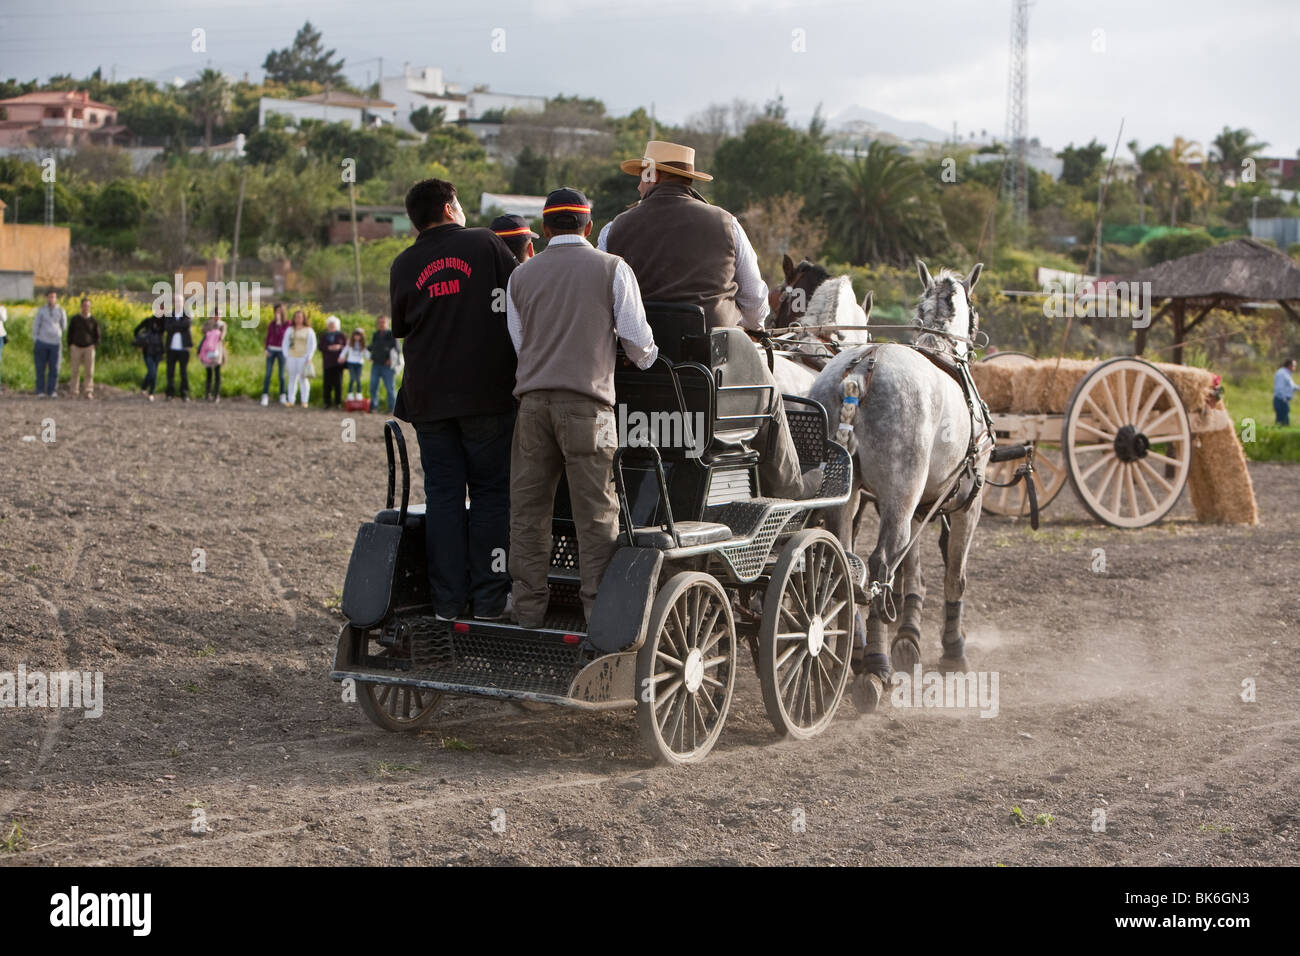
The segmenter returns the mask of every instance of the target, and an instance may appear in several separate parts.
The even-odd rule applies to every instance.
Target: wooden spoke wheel
[[[1040,512],[1054,499],[1065,485],[1068,477],[1064,459],[1060,446],[1054,443],[1034,442],[1034,478]],[[1010,487],[998,487],[986,483],[982,498],[982,509],[987,513],[1006,516],[1028,516],[1029,502],[1025,482],[1021,481]],[[985,473],[989,481],[1005,485],[1011,482],[1023,459],[989,464]]]
[[[440,693],[426,689],[357,680],[356,685],[357,701],[363,713],[377,726],[391,732],[407,732],[419,730],[427,724],[442,698]],[[353,636],[351,626],[347,625],[340,636],[339,663],[360,663],[365,656],[369,639],[366,634]],[[394,649],[384,648],[381,656],[394,656]]]
[[[1190,468],[1192,441],[1187,412],[1173,383],[1153,365],[1135,358],[1116,358],[1100,364],[1076,386],[1067,408],[1063,435],[1066,469],[1080,498],[1094,518],[1117,527],[1140,528],[1161,520],[1176,503],[1186,484]]]
[[[736,666],[737,640],[729,599],[715,577],[703,572],[679,572],[660,588],[652,607],[647,636],[637,655],[636,682],[638,693],[637,716],[642,741],[659,760],[672,764],[685,764],[703,761],[719,737],[733,697]]]
[[[1012,351],[999,351],[985,356],[979,361],[1006,363],[1017,366],[1031,363],[1037,360],[1026,352]]]
[[[847,685],[852,665],[854,614],[853,586],[845,553],[837,538],[824,529],[808,529],[793,535],[777,559],[765,596],[759,638],[759,674],[765,706],[771,722],[780,735],[803,739],[817,735],[830,724]]]

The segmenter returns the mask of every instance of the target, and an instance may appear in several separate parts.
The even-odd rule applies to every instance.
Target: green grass
[[[1300,462],[1300,425],[1294,424],[1285,427],[1274,425],[1275,415],[1272,404],[1272,381],[1275,368],[1271,370],[1237,378],[1225,383],[1225,401],[1238,432],[1243,439],[1243,447],[1248,458],[1257,461]],[[1300,405],[1293,401],[1292,406],[1293,422],[1300,418]],[[1245,440],[1250,437],[1248,424],[1251,420],[1254,424],[1254,441]]]

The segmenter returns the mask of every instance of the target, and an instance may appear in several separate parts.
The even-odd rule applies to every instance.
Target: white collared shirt
[[[640,369],[648,369],[659,355],[658,346],[654,344],[653,333],[648,324],[635,275],[627,264],[621,258],[616,267],[612,285],[616,331],[626,350]],[[519,314],[508,284],[506,300],[507,310],[507,326],[516,354],[520,351],[522,340],[522,328]],[[548,241],[548,246],[587,243],[586,238],[576,234],[556,235]]]
[[[755,251],[738,219],[732,216],[733,237],[735,248],[735,280],[738,286],[735,302],[742,315],[741,326],[752,331],[757,331],[763,328],[769,312],[768,299],[769,290],[761,275]],[[603,227],[598,237],[597,248],[607,252],[607,240],[613,221]]]

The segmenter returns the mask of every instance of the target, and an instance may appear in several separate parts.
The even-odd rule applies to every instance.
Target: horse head
[[[806,258],[796,266],[789,256],[785,254],[783,261],[784,284],[773,292],[777,296],[776,315],[771,325],[776,328],[785,328],[795,323],[804,315],[815,290],[830,278],[829,272],[823,267]]]
[[[947,351],[959,357],[965,357],[970,351],[970,341],[978,331],[978,317],[971,294],[982,272],[983,264],[978,262],[966,277],[945,268],[934,278],[923,261],[918,260],[918,273],[923,284],[923,290],[916,307],[914,323],[918,329],[914,344],[940,351]]]

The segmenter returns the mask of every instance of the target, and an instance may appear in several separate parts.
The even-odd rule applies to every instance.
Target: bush
[[[1206,250],[1216,244],[1215,239],[1206,232],[1199,231],[1172,232],[1149,239],[1143,245],[1148,264],[1152,265],[1194,254]]]

